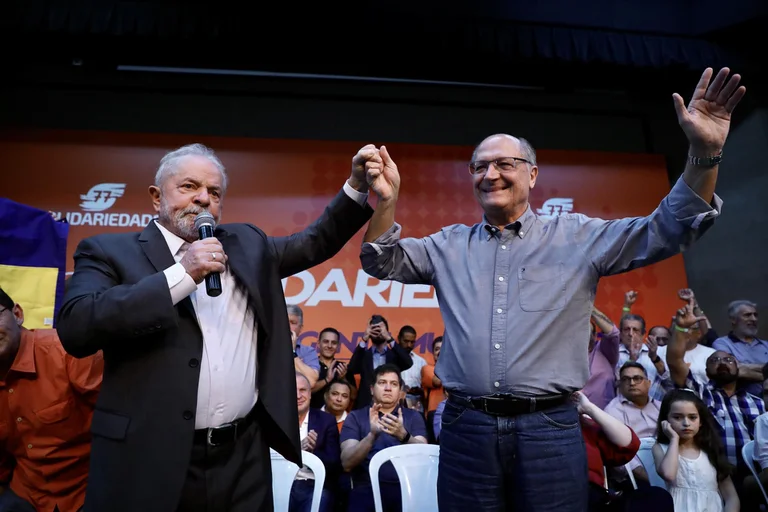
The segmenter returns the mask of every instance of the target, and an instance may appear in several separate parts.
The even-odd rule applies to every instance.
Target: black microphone
[[[214,237],[215,220],[212,214],[207,211],[203,211],[195,217],[195,229],[198,231],[200,240]],[[205,278],[207,294],[212,297],[218,297],[222,292],[222,288],[221,279],[219,273],[209,273]]]

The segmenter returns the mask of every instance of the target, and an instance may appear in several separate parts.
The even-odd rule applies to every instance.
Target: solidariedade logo
[[[80,195],[80,207],[83,211],[57,212],[52,212],[53,216],[58,220],[65,218],[70,225],[75,226],[129,227],[145,227],[152,219],[154,214],[130,213],[107,213],[106,211],[115,205],[118,199],[124,195],[126,187],[125,183],[102,183],[94,186],[85,194]]]

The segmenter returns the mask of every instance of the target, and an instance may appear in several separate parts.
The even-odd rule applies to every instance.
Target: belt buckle
[[[501,401],[501,399],[496,397],[491,396],[487,396],[482,398],[482,402],[483,406],[482,409],[484,413],[492,415],[498,415],[498,412],[494,411],[489,411],[488,408],[488,404],[491,402],[497,402]]]
[[[227,424],[221,425],[217,427],[212,427],[208,429],[207,434],[207,445],[214,447],[219,446],[224,443],[215,443],[212,438],[213,432],[216,431],[221,430],[232,427],[234,430],[233,440],[237,437],[237,425],[234,423],[229,423]]]

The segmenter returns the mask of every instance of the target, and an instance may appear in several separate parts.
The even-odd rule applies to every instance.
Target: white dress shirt
[[[761,470],[768,469],[768,413],[763,413],[755,420],[754,441],[754,458],[760,466]]]
[[[411,350],[410,355],[413,363],[411,367],[401,373],[401,377],[405,385],[409,388],[421,388],[421,371],[423,367],[427,365],[426,360]]]
[[[197,285],[180,262],[188,246],[184,240],[172,233],[155,221],[163,236],[176,263],[164,271],[174,306],[188,296],[192,301],[203,338],[203,354],[200,364],[195,429],[216,427],[246,416],[258,400],[257,373],[257,323],[253,313],[249,308],[246,293],[236,286],[235,278],[228,269],[220,275],[222,284],[222,294],[217,297],[208,297],[204,281]],[[348,196],[363,207],[369,194],[358,192],[345,182],[343,189]]]

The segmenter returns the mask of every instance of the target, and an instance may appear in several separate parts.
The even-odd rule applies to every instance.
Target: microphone
[[[204,211],[197,215],[194,222],[195,228],[198,232],[200,239],[212,238],[214,235],[215,220],[213,216],[210,212],[204,210]],[[222,292],[222,288],[221,279],[219,273],[209,273],[205,278],[207,294],[212,297],[218,297]]]

